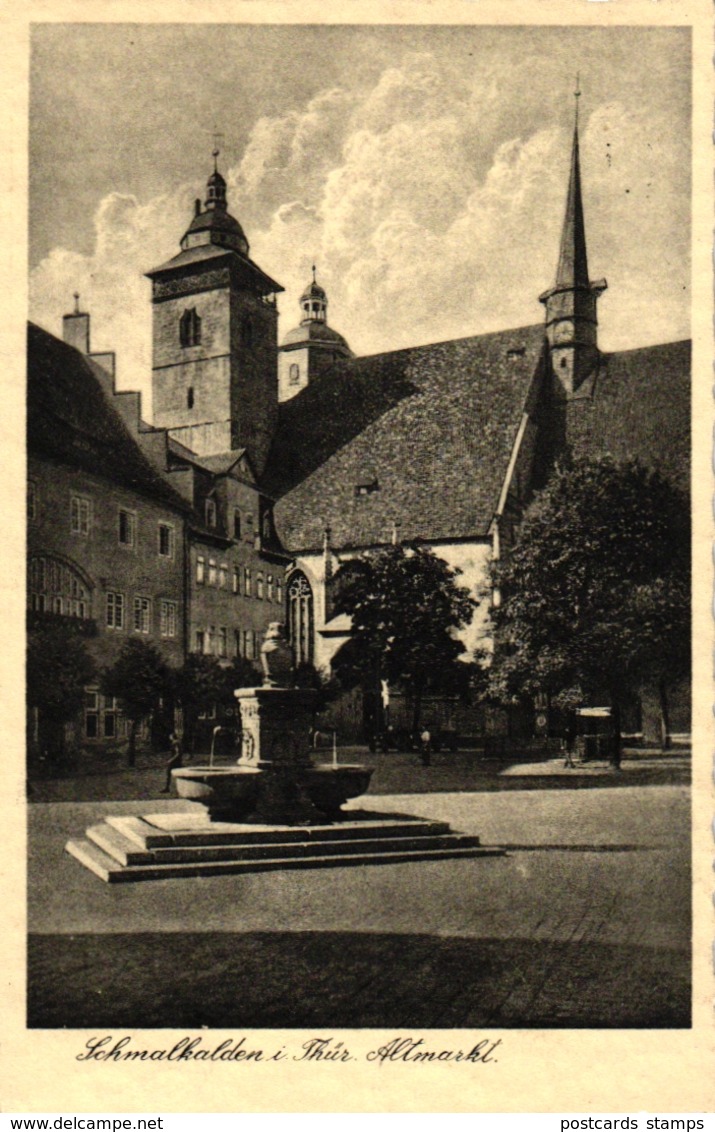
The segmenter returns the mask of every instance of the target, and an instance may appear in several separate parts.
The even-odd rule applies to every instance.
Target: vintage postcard
[[[711,751],[712,17],[705,3],[451,3],[175,6],[36,3],[22,19],[4,7],[7,368],[3,439],[8,489],[3,683],[7,905],[6,1111],[707,1112],[713,1108]]]

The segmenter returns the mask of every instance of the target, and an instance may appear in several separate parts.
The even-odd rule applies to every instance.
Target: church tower
[[[281,402],[292,398],[323,372],[341,358],[352,358],[353,354],[343,336],[328,325],[327,318],[328,301],[326,292],[316,280],[316,266],[312,268],[313,277],[300,298],[302,317],[300,325],[286,334],[280,347],[279,364],[279,398]]]
[[[596,302],[607,286],[605,278],[592,283],[589,279],[580,172],[578,118],[578,99],[581,93],[576,90],[576,111],[566,209],[555,285],[539,297],[546,308],[546,332],[556,391],[568,399],[578,394],[583,385],[596,371],[598,359]]]
[[[241,226],[227,210],[226,182],[216,167],[208,180],[205,202],[195,201],[195,214],[181,241],[181,253],[147,273],[152,282],[153,326],[153,422],[199,455],[211,455],[245,447],[256,474],[263,472],[277,420],[277,312],[275,295],[284,289],[267,275],[249,258],[249,245]]]

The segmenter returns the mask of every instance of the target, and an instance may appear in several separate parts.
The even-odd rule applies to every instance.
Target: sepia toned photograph
[[[690,27],[45,23],[31,27],[29,85],[29,320],[27,344],[27,579],[26,728],[28,840],[27,1028],[109,1035],[142,1030],[309,1030],[315,1060],[341,1057],[340,1030],[455,1031],[454,1048],[471,1044],[456,1031],[687,1030],[692,1026],[691,761],[691,351],[692,33]],[[416,1037],[398,1056],[413,1061],[428,1048]]]

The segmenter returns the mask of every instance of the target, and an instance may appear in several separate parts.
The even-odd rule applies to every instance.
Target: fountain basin
[[[239,820],[251,813],[257,803],[259,782],[263,772],[260,768],[244,766],[222,767],[197,766],[172,770],[172,779],[177,795],[181,798],[206,805],[212,820]]]
[[[307,769],[305,781],[311,801],[320,811],[333,818],[339,816],[343,803],[352,798],[358,797],[367,791],[375,767],[356,764],[348,764],[337,766],[318,764]]]
[[[211,819],[219,821],[244,821],[256,808],[262,786],[270,772],[267,768],[244,766],[230,767],[193,767],[172,770],[172,779],[178,796],[186,800],[197,802],[207,807]],[[348,799],[360,796],[367,790],[374,767],[347,764],[342,766],[314,765],[301,768],[296,777],[302,781],[313,805],[328,818],[334,819],[340,815],[341,807]]]

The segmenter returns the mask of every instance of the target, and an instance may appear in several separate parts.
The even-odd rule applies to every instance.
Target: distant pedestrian
[[[183,764],[183,753],[181,740],[179,736],[176,732],[172,732],[169,738],[170,748],[170,756],[166,764],[166,778],[165,785],[161,792],[169,794],[171,785],[171,773],[173,769],[180,768]]]
[[[566,755],[564,765],[565,768],[575,768],[575,763],[574,758],[576,743],[576,728],[574,719],[570,719],[568,724],[564,743]]]
[[[426,725],[420,736],[420,752],[422,764],[424,766],[431,766],[431,750],[432,742],[431,733]]]

